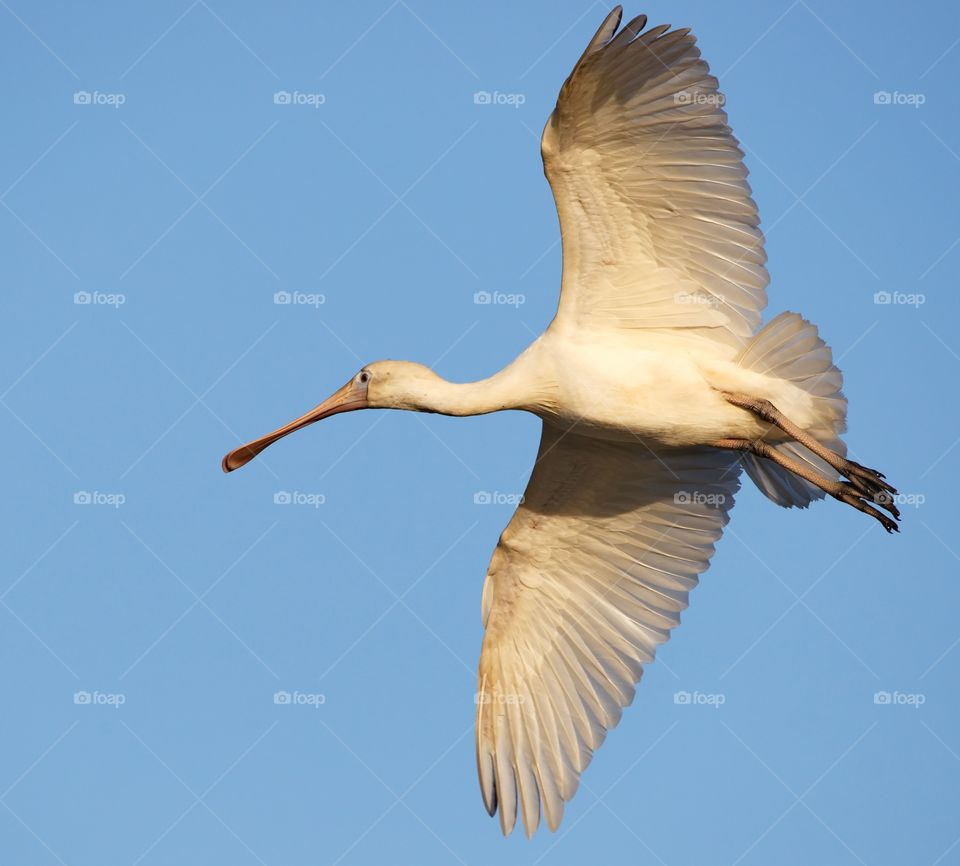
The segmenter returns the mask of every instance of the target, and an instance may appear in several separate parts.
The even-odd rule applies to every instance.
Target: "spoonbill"
[[[768,282],[763,241],[741,151],[727,123],[723,97],[689,30],[647,26],[643,14],[619,29],[622,11],[618,6],[605,18],[562,87],[541,139],[542,162],[559,212],[563,259],[560,305],[547,330],[503,370],[481,381],[456,385],[416,362],[384,361],[368,364],[333,395],[302,417],[225,455],[221,468],[230,473],[287,434],[335,414],[372,407],[468,416],[507,410],[527,410],[543,420],[540,448],[523,500],[497,542],[482,591],[483,639],[477,685],[476,754],[483,803],[509,835],[519,813],[530,837],[542,818],[555,831],[586,766],[631,699],[644,668],[671,634],[723,531],[743,469],[764,494],[779,506],[801,508],[828,495],[878,520],[889,533],[897,528],[896,490],[878,472],[846,458],[843,380],[815,326],[790,311],[759,327]]]

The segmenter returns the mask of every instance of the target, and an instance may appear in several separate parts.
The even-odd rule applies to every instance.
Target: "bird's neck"
[[[474,382],[458,383],[448,381],[438,376],[432,381],[424,396],[422,410],[453,416],[473,416],[511,409],[538,410],[543,400],[541,392],[545,390],[534,364],[522,356],[511,364],[491,377]]]
[[[516,383],[506,380],[502,371],[492,377],[474,382],[456,383],[438,377],[424,396],[423,410],[451,416],[468,416],[485,414],[508,409],[523,408],[523,394],[516,388]]]

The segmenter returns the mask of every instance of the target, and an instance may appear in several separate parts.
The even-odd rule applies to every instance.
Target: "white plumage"
[[[518,804],[529,834],[537,828],[541,803],[547,824],[555,830],[590,758],[631,700],[645,664],[653,661],[657,647],[669,637],[719,538],[740,481],[734,454],[705,448],[693,448],[660,455],[627,443],[601,441],[545,427],[536,466],[519,509],[503,534],[491,562],[483,594],[483,616],[486,629],[478,677],[477,760],[484,801],[491,814],[499,806],[502,831],[511,832]]]
[[[451,384],[419,364],[383,360],[366,366],[330,398],[297,420],[226,455],[222,468],[235,470],[282,436],[335,413],[362,408],[392,408],[467,416],[513,408],[533,412],[544,421],[540,449],[523,501],[498,541],[483,590],[484,635],[477,690],[477,763],[484,803],[509,834],[519,814],[531,835],[542,817],[555,830],[593,754],[633,698],[635,685],[677,623],[727,521],[742,465],[761,491],[780,506],[804,506],[828,493],[896,530],[893,488],[875,471],[845,459],[842,378],[815,327],[795,313],[782,313],[757,333],[768,280],[761,232],[740,149],[727,124],[722,97],[689,31],[645,27],[644,15],[619,30],[620,8],[608,15],[566,81],[541,139],[545,171],[556,198],[563,242],[563,279],[558,311],[548,330],[506,368],[483,382]]]
[[[728,126],[722,98],[690,31],[656,27],[642,33],[647,16],[637,17],[614,36],[620,17],[619,8],[608,16],[561,89],[556,107],[546,125],[541,142],[545,171],[555,195],[563,240],[564,269],[558,321],[581,327],[595,326],[622,329],[680,329],[738,349],[754,333],[766,300],[767,273],[757,210],[751,198],[741,151]]]

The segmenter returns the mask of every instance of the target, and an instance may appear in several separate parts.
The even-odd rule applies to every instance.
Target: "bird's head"
[[[420,411],[429,410],[430,386],[442,381],[434,372],[424,365],[403,361],[379,361],[364,366],[343,386],[312,410],[274,431],[229,452],[222,460],[223,472],[230,472],[246,464],[267,447],[290,433],[335,414],[365,408],[388,408]]]

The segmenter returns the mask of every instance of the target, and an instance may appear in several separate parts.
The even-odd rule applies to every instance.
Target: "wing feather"
[[[767,272],[757,210],[751,196],[742,152],[728,125],[721,93],[689,30],[660,25],[643,31],[647,17],[639,16],[619,31],[620,8],[607,17],[562,87],[556,107],[544,129],[541,144],[545,172],[553,190],[561,223],[564,263],[561,298],[555,324],[627,330],[666,329],[740,348],[755,331],[766,302]]]
[[[734,455],[711,449],[684,449],[654,454],[640,445],[602,441],[562,432],[545,423],[537,462],[524,498],[494,551],[484,590],[485,634],[478,677],[477,760],[483,799],[491,814],[498,810],[504,834],[512,831],[519,812],[529,836],[536,830],[542,815],[553,830],[592,756],[631,700],[644,668],[674,628],[726,522],[739,481]]]

